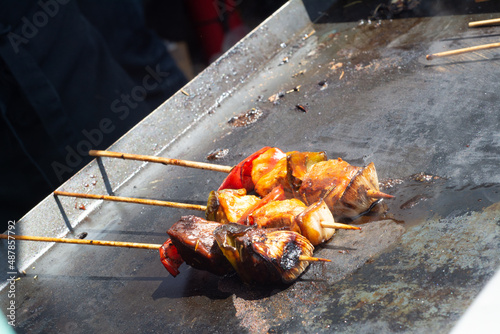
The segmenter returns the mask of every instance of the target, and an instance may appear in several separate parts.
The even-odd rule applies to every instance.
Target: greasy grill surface
[[[275,55],[254,74],[244,80],[213,109],[208,104],[204,110],[189,110],[190,105],[203,100],[209,82],[190,85],[184,113],[200,114],[209,110],[161,155],[201,161],[214,149],[230,149],[221,164],[232,165],[262,146],[273,145],[285,150],[326,151],[330,158],[339,157],[355,165],[375,164],[380,179],[393,186],[383,190],[397,198],[385,201],[389,215],[383,220],[375,214],[354,222],[362,224],[363,231],[339,231],[332,241],[318,248],[314,255],[331,259],[333,263],[316,263],[293,285],[261,288],[244,285],[234,276],[221,278],[182,265],[179,277],[170,277],[160,263],[158,252],[58,244],[28,268],[27,275],[16,282],[17,322],[19,332],[57,332],[78,333],[101,332],[249,333],[284,332],[407,332],[449,331],[499,266],[500,154],[499,90],[500,61],[498,49],[427,62],[426,53],[493,42],[498,28],[467,30],[468,16],[443,16],[365,23],[319,24],[304,28],[304,34],[317,30],[311,37],[289,40],[283,35],[284,48],[277,43],[268,52]],[[167,239],[166,230],[183,215],[203,213],[122,203],[104,203],[79,224],[73,233],[87,232],[89,239],[121,240],[162,243]],[[209,192],[219,186],[224,174],[149,164],[117,191],[117,195],[205,203]],[[237,127],[227,121],[254,108],[263,113],[246,126]],[[213,84],[243,76],[246,66],[235,66],[230,73],[214,73]],[[267,98],[284,91],[274,104]],[[1,298],[3,310],[8,300],[4,289]],[[265,29],[252,37],[266,39]],[[113,182],[112,170],[106,176]]]

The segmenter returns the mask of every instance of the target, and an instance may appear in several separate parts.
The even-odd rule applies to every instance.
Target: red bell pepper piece
[[[180,273],[178,269],[184,261],[180,255],[170,239],[168,239],[160,248],[159,250],[161,261],[164,266],[171,275],[175,277]]]
[[[233,168],[225,179],[222,183],[218,190],[229,189],[240,189],[245,188],[248,192],[253,191],[254,185],[251,178],[252,166],[252,162],[259,156],[266,151],[272,147],[264,147],[249,156],[243,160],[237,165]]]

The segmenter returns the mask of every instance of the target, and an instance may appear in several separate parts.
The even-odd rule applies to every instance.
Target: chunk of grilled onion
[[[374,163],[373,162],[362,168],[353,176],[339,200],[330,201],[329,205],[337,218],[353,218],[366,212],[382,198],[393,198],[394,196],[386,194],[380,191],[378,178]]]
[[[309,262],[300,260],[301,255],[309,256],[313,254],[314,246],[304,237],[294,231],[270,229],[260,229],[253,226],[245,226],[237,224],[225,224],[215,229],[214,235],[220,248],[240,277],[244,282],[264,284],[277,283],[290,283],[297,279],[308,266]]]
[[[331,239],[335,233],[336,229],[327,227],[328,226],[334,226],[335,221],[331,211],[323,200],[321,200],[304,209],[305,210],[296,217],[296,221],[298,224],[302,235],[308,239],[315,246],[325,242]]]
[[[287,179],[294,193],[299,189],[302,183],[303,178],[316,163],[324,161],[327,161],[327,157],[326,152],[293,152],[287,155]]]
[[[304,176],[300,187],[295,195],[307,204],[316,202],[321,199],[323,199],[337,220],[345,218],[354,218],[370,210],[372,206],[378,202],[381,198],[392,198],[393,196],[384,193],[379,190],[379,186],[378,179],[374,164],[372,163],[365,167],[357,167],[351,165],[339,158],[331,160],[315,163]]]
[[[206,212],[206,219],[210,221],[214,221],[222,223],[237,222],[240,217],[252,206],[259,202],[260,198],[256,196],[247,194],[245,189],[223,189],[225,190],[212,191],[209,195]]]
[[[278,228],[285,227],[290,230],[300,233],[301,230],[296,221],[296,217],[306,209],[305,204],[299,200],[295,199],[286,199],[288,200],[276,201],[272,201],[252,212],[247,219],[247,225],[255,225],[261,228]]]

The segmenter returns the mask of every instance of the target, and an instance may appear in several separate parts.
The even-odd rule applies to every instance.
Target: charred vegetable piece
[[[258,197],[253,195],[246,195],[246,189],[222,189],[224,190],[213,191],[210,193],[207,204],[206,219],[210,221],[215,221],[220,223],[237,222],[248,209],[262,200]]]
[[[207,208],[205,212],[205,219],[209,221],[218,221],[217,218],[217,213],[219,210],[220,203],[218,199],[217,192],[219,191],[211,191],[209,194],[207,202]]]
[[[233,168],[221,185],[218,190],[227,189],[239,189],[244,188],[248,191],[252,191],[254,189],[254,185],[252,181],[252,173],[253,161],[266,151],[270,149],[270,147],[264,147],[246,158]]]
[[[214,232],[215,237],[222,251],[243,281],[249,283],[269,284],[276,283],[290,283],[297,279],[307,267],[309,263],[298,258],[303,255],[311,256],[314,249],[312,244],[303,236],[295,232],[283,230],[260,229],[255,227],[245,226],[237,224],[228,224],[219,226]]]
[[[286,157],[286,154],[278,148],[270,148],[252,161],[252,168],[251,175],[254,186],[262,176],[266,174],[273,169],[279,160]]]
[[[310,241],[315,246],[325,242],[332,238],[336,230],[326,226],[331,226],[335,224],[334,218],[331,211],[322,199],[306,208],[296,217],[296,221],[300,229],[300,233]]]
[[[169,239],[159,248],[161,262],[170,274],[175,277],[180,273],[178,269],[182,264],[184,262],[177,249],[173,244],[171,239]]]
[[[287,155],[287,180],[291,187],[295,193],[300,187],[302,183],[303,178],[312,167],[316,163],[324,161],[327,161],[327,156],[325,152],[294,152]]]
[[[351,165],[339,158],[339,159],[324,161],[313,165],[310,170],[304,177],[301,186],[297,192],[297,197],[308,203],[315,202],[323,198],[336,219],[348,218],[352,218],[369,211],[371,207],[382,198],[392,198],[393,196],[380,192],[377,174],[373,162],[366,167],[357,167]]]
[[[260,228],[279,228],[283,227],[296,232],[301,233],[301,229],[297,223],[295,218],[306,209],[306,205],[299,200],[295,199],[289,199],[287,200],[270,202],[254,211],[247,217],[247,225],[255,225]]]
[[[267,173],[263,175],[255,185],[255,192],[263,197],[273,190],[275,187],[281,186],[284,190],[288,199],[292,197],[292,190],[288,182],[287,177],[287,158],[285,157],[278,161],[274,167]]]
[[[235,270],[241,266],[241,261],[242,261],[239,250],[236,246],[235,239],[236,235],[244,235],[246,232],[256,228],[252,226],[247,226],[234,223],[227,224],[222,224],[214,230],[213,234],[218,245],[225,257]]]
[[[217,275],[223,275],[233,270],[232,267],[218,246],[213,233],[215,229],[222,225],[215,222],[210,222],[195,216],[184,216],[177,222],[166,232],[170,235],[172,242],[181,258],[189,265],[197,269],[205,270]]]
[[[325,201],[331,210],[333,208],[333,204],[339,200],[347,186],[360,168],[351,165],[341,159],[335,159],[316,163],[311,168],[307,174],[303,176],[303,179],[300,187],[296,193],[298,197],[306,203],[314,203],[328,195],[328,197]]]
[[[373,162],[359,170],[353,177],[347,186],[341,198],[337,202],[333,201],[330,203],[332,211],[340,218],[350,217],[351,218],[361,214],[367,211],[382,198],[393,198],[394,196],[386,194],[380,191],[378,177]]]
[[[280,201],[285,199],[284,189],[280,186],[275,188],[268,194],[263,198],[256,203],[249,207],[238,220],[237,223],[240,224],[252,225],[254,223],[247,220],[248,216],[253,212],[258,209],[267,204],[274,201]]]
[[[332,238],[335,232],[335,228],[346,228],[357,229],[359,228],[336,223],[332,214],[325,202],[321,200],[309,206],[297,199],[287,199],[289,200],[276,201],[268,203],[250,214],[247,219],[247,224],[253,224],[261,228],[278,228],[282,227],[301,234],[305,237],[315,246],[325,242]]]

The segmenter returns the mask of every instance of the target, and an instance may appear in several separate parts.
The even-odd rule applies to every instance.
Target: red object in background
[[[234,36],[228,36],[236,32],[238,39],[243,37],[246,32],[242,21],[236,9],[236,7],[242,0],[186,0],[188,10],[194,25],[207,61],[211,62],[233,44],[232,41],[236,42]]]

